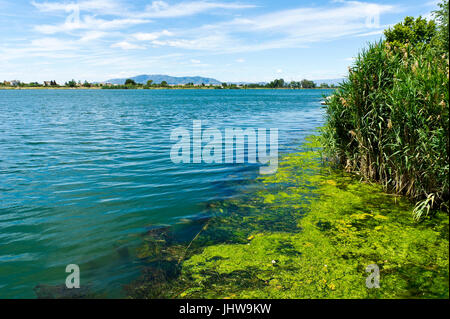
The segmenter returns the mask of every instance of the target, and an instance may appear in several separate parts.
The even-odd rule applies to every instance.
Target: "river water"
[[[227,128],[278,128],[280,153],[292,151],[308,136],[324,123],[324,111],[319,103],[331,90],[260,90],[0,90],[0,298],[35,298],[33,288],[38,284],[63,285],[66,277],[65,269],[68,264],[78,264],[81,270],[81,283],[90,285],[108,297],[121,297],[121,286],[139,275],[140,265],[126,249],[138,244],[140,234],[156,226],[181,224],[187,219],[193,220],[205,214],[205,204],[239,195],[243,187],[251,187],[251,181],[259,172],[257,164],[174,164],[170,157],[170,151],[175,142],[170,139],[171,131],[180,126],[192,131],[193,120],[202,120],[205,125],[223,130]]]

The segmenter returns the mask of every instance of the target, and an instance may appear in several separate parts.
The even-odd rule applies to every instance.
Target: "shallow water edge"
[[[125,288],[130,298],[359,298],[449,298],[449,219],[447,214],[439,212],[433,217],[415,223],[411,215],[414,206],[404,198],[384,193],[380,186],[362,182],[322,164],[319,149],[312,139],[299,153],[284,155],[276,175],[260,177],[258,189],[237,199],[223,201],[210,205],[216,216],[204,222],[193,239],[187,243],[178,243],[168,229],[147,234],[137,256],[146,263],[142,277]],[[370,265],[376,265],[380,272],[379,288],[368,288],[366,282],[370,273],[365,270]]]

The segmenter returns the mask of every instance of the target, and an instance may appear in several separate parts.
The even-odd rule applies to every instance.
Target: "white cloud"
[[[66,1],[62,2],[41,2],[31,1],[32,5],[36,7],[39,11],[44,12],[72,12],[75,10],[93,12],[104,14],[113,14],[117,15],[118,14],[123,13],[123,4],[117,1],[113,0],[81,0],[74,2],[75,1],[69,2]]]
[[[194,15],[214,9],[243,9],[256,7],[254,5],[250,5],[235,3],[216,2],[204,1],[200,1],[184,2],[172,5],[170,5],[166,2],[162,1],[153,1],[152,4],[147,6],[146,9],[140,16],[150,18],[168,18],[186,16]]]
[[[66,42],[55,38],[39,38],[41,39],[36,39],[31,41],[31,47],[47,48],[53,50],[65,49],[67,46]]]
[[[149,41],[155,46],[166,46],[175,48],[193,50],[216,51],[222,53],[230,53],[254,51],[282,48],[295,48],[304,47],[314,42],[332,40],[350,36],[368,36],[382,33],[379,26],[376,30],[367,22],[373,21],[374,17],[394,10],[395,6],[354,1],[335,1],[331,5],[284,10],[243,18],[236,18],[230,21],[188,29],[182,29],[171,31],[165,30],[157,32],[139,32],[131,35],[135,40],[144,41]],[[88,30],[92,32],[108,32],[112,30],[122,30],[132,26],[151,22],[148,18],[152,19],[187,16],[205,12],[214,9],[239,9],[250,8],[255,6],[236,2],[192,1],[172,4],[162,1],[154,1],[141,12],[132,12],[126,9],[117,10],[119,2],[112,0],[85,0],[78,3],[80,9],[92,12],[106,10],[123,16],[107,20],[96,15],[86,15],[78,20],[68,20],[64,23],[59,25],[39,25],[34,27],[36,31],[46,34],[53,34],[61,32],[72,33],[79,30]],[[36,7],[43,11],[61,11],[70,10],[72,3],[62,2],[44,2],[40,3],[32,2]],[[81,35],[81,41],[86,41],[104,36],[105,34],[96,33],[90,36],[85,33]],[[162,39],[169,36],[172,39]]]
[[[180,72],[184,67],[197,71],[208,64],[203,64],[211,54],[237,54],[233,57],[225,57],[218,60],[236,64],[254,60],[244,52],[310,47],[314,43],[338,40],[345,44],[344,39],[381,34],[382,25],[376,28],[367,24],[368,16],[375,12],[380,13],[383,22],[385,15],[398,9],[391,5],[367,3],[355,1],[344,1],[320,4],[308,8],[300,4],[295,8],[279,10],[268,8],[256,11],[246,10],[255,6],[244,3],[251,0],[209,0],[188,0],[146,1],[151,4],[146,7],[122,0],[34,0],[33,4],[40,12],[39,21],[53,21],[33,27],[40,35],[26,32],[21,40],[6,37],[0,48],[1,59],[15,63],[4,63],[4,72],[32,63],[50,62],[52,66],[62,63],[52,72],[68,72],[61,65],[70,65],[65,61],[54,61],[68,58],[87,72],[98,78],[100,66],[109,73],[116,73],[125,70],[131,74],[143,72],[147,68]],[[222,63],[215,63],[213,68],[221,74],[243,74],[243,68],[232,68]],[[222,13],[226,10],[232,11],[233,15],[216,15],[208,20],[182,18],[199,14]],[[283,78],[295,72],[282,62],[271,70],[263,71],[273,75],[277,67],[283,68]],[[180,58],[166,59],[164,63],[152,57],[162,52],[165,56],[172,53],[181,54]],[[74,3],[79,3],[80,19],[68,19],[74,8]],[[253,68],[252,74],[257,74],[259,67],[249,66]],[[51,13],[51,19],[45,20],[47,13]],[[253,63],[265,59],[263,55]],[[165,18],[175,18],[173,23]],[[202,21],[211,21],[201,26]],[[348,51],[343,58],[352,54]],[[337,46],[337,41],[329,47]]]
[[[105,15],[110,15],[145,18],[169,18],[187,16],[198,14],[217,9],[225,9],[230,10],[254,8],[254,5],[229,2],[199,1],[188,1],[175,4],[170,4],[164,1],[153,1],[149,6],[148,4],[142,12],[135,12],[126,8],[126,1],[110,0],[83,0],[75,2],[38,2],[33,0],[31,3],[42,12],[73,12],[77,10],[95,13]]]
[[[435,15],[434,12],[430,12],[423,14],[422,17],[427,20],[429,20],[427,21],[433,20],[435,19]]]
[[[133,37],[138,40],[143,41],[150,41],[155,40],[163,36],[171,36],[175,35],[173,33],[166,30],[164,30],[160,32],[144,33],[139,33],[133,34]]]
[[[88,32],[87,32],[83,35],[81,37],[79,41],[82,42],[86,42],[99,39],[108,35],[110,34],[108,32],[100,31],[90,31]]]
[[[432,0],[425,2],[425,5],[435,7],[439,6],[437,5],[442,1],[440,0]]]
[[[351,2],[345,2],[337,7],[325,7],[303,8],[285,10],[244,19],[240,18],[236,19],[230,23],[230,26],[236,28],[245,28],[246,31],[262,31],[281,32],[296,36],[301,35],[307,35],[312,33],[314,37],[320,35],[324,36],[323,31],[335,31],[330,33],[355,32],[368,28],[365,21],[370,17],[388,12],[394,8],[392,5],[383,5],[353,1]]]
[[[384,29],[380,30],[379,30],[363,33],[357,35],[358,37],[362,37],[376,35],[382,35],[384,31]]]
[[[205,25],[201,27],[187,30],[180,30],[175,33],[179,36],[171,40],[161,41],[157,40],[152,43],[158,46],[167,46],[193,50],[217,51],[219,53],[232,53],[284,48],[294,48],[305,47],[315,42],[329,41],[351,36],[364,36],[381,33],[379,25],[374,32],[378,20],[377,16],[397,9],[393,6],[352,1],[350,2],[340,2],[330,6],[306,8],[300,8],[285,10],[244,18],[237,18],[227,22]]]
[[[81,0],[77,2],[68,2],[64,1],[54,2],[42,2],[32,1],[33,5],[42,12],[51,12],[62,13],[66,17],[64,22],[57,24],[47,24],[34,26],[34,30],[40,33],[49,34],[66,33],[76,37],[76,31],[88,30],[92,32],[97,32],[92,36],[82,34],[80,40],[87,41],[101,37],[99,31],[124,30],[131,26],[153,22],[148,18],[169,18],[189,16],[213,10],[222,9],[242,9],[254,7],[255,6],[231,2],[197,1],[190,1],[173,4],[169,4],[163,1],[154,1],[142,11],[138,12],[126,5],[126,2],[120,2],[117,0]],[[159,32],[152,32],[148,33],[142,32],[136,33],[132,36],[136,39],[142,41],[153,41],[165,36],[173,36],[172,32],[166,30]],[[168,42],[167,45],[177,47],[189,46],[189,44],[181,42]],[[194,43],[199,42],[194,39]]]
[[[77,46],[75,42],[68,40],[63,40],[55,38],[46,37],[44,38],[40,38],[34,39],[25,46],[27,47],[4,47],[0,48],[0,60],[6,61],[16,59],[20,60],[26,58],[36,57],[53,58],[51,59],[60,58],[72,58],[77,56],[75,52]]]
[[[145,47],[131,43],[130,43],[126,41],[122,41],[122,42],[115,43],[110,46],[113,48],[120,48],[126,50],[143,49],[145,49]]]
[[[53,34],[63,32],[68,32],[76,30],[102,30],[109,31],[119,29],[130,26],[140,24],[149,23],[149,20],[141,19],[117,19],[109,20],[99,19],[92,16],[87,15],[83,19],[76,22],[71,21],[67,21],[62,24],[58,25],[37,25],[34,29],[39,32],[46,34]]]
[[[236,44],[232,40],[225,35],[218,33],[214,34],[206,35],[190,39],[184,39],[180,38],[172,40],[155,40],[150,43],[156,46],[166,46],[178,48],[183,49],[196,50],[217,51],[221,51],[228,45]]]

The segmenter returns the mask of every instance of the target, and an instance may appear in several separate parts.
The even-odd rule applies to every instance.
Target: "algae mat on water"
[[[127,288],[132,297],[207,298],[449,298],[449,219],[446,213],[438,213],[432,218],[417,223],[411,218],[412,204],[402,198],[384,193],[380,186],[360,182],[321,164],[319,150],[311,144],[305,146],[300,153],[285,155],[275,175],[261,177],[259,190],[245,195],[240,199],[216,204],[211,208],[217,213],[189,245],[167,244],[163,251],[172,251],[169,257],[158,257],[148,253],[140,257],[150,259],[148,274]],[[366,266],[376,264],[380,270],[379,288],[366,288]],[[149,242],[141,248],[141,252],[156,251],[148,248]],[[171,275],[167,275],[167,269],[171,269]]]

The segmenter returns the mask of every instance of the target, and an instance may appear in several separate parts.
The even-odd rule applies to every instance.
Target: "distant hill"
[[[169,84],[188,84],[186,83],[200,84],[204,83],[205,84],[220,85],[224,83],[213,78],[209,78],[197,76],[177,77],[166,75],[154,74],[156,75],[140,75],[128,78],[133,80],[137,83],[146,84],[148,80],[152,80],[154,84],[158,84],[165,80]],[[325,83],[329,85],[333,84],[337,85],[342,82],[345,78],[341,78],[337,79],[331,79],[313,80],[318,85]],[[121,84],[120,85],[124,84],[127,78],[117,78],[115,79],[111,79],[101,83]],[[240,85],[254,83],[252,82],[226,82],[229,84],[235,84]],[[258,82],[258,84],[267,84],[264,82]]]
[[[120,84],[124,84],[127,79],[132,79],[137,83],[146,84],[148,80],[152,80],[154,84],[158,84],[165,80],[169,84],[185,84],[189,83],[198,84],[203,84],[201,83],[207,84],[220,85],[222,82],[212,78],[207,78],[198,76],[186,77],[176,77],[165,75],[160,75],[140,75],[132,77],[127,78],[123,78],[111,79],[103,82],[105,83]]]

